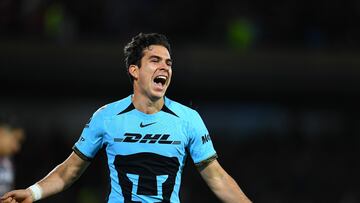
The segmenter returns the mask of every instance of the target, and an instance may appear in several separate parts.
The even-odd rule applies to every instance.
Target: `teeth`
[[[167,80],[166,79],[168,78],[165,76],[160,75],[160,76],[155,77],[161,79]]]

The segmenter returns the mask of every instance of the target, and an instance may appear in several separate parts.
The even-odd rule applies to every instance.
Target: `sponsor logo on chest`
[[[125,133],[123,138],[114,138],[114,142],[134,143],[154,144],[156,143],[159,144],[165,144],[169,145],[170,144],[177,145],[181,144],[181,141],[174,141],[169,138],[170,136],[170,134],[147,134],[143,135],[138,133]]]

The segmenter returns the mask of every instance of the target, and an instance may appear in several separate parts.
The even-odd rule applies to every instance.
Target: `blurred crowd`
[[[122,1],[110,0],[101,1],[95,0],[84,1],[80,0],[73,1],[61,0],[2,0],[0,4],[0,37],[11,38],[17,37],[55,40],[61,42],[69,42],[86,39],[125,38],[140,31],[147,32],[161,32],[179,40],[205,41],[215,44],[227,42],[244,47],[265,47],[269,46],[311,48],[358,48],[360,44],[360,32],[358,28],[360,17],[360,4],[357,0],[339,1],[335,0],[327,1],[300,1],[296,0],[282,1],[247,0],[243,1],[196,1],[126,0]]]

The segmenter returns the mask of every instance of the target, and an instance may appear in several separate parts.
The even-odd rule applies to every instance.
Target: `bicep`
[[[222,178],[226,173],[217,160],[215,159],[206,165],[199,167],[198,168],[199,171],[203,179],[208,183],[212,181],[217,181],[217,180]]]
[[[72,166],[71,167],[75,170],[80,170],[80,171],[84,170],[90,165],[90,161],[85,160],[80,157],[80,156],[73,152],[72,152],[69,157],[65,160],[66,165]]]
[[[201,175],[204,180],[209,187],[213,192],[218,193],[225,190],[223,189],[226,188],[233,183],[232,179],[222,167],[217,160],[215,160],[202,168],[198,168]]]

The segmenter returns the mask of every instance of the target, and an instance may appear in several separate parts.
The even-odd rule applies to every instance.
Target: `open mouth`
[[[159,85],[164,86],[167,80],[167,77],[162,75],[158,75],[160,76],[156,76],[153,81],[154,81],[155,84]]]

